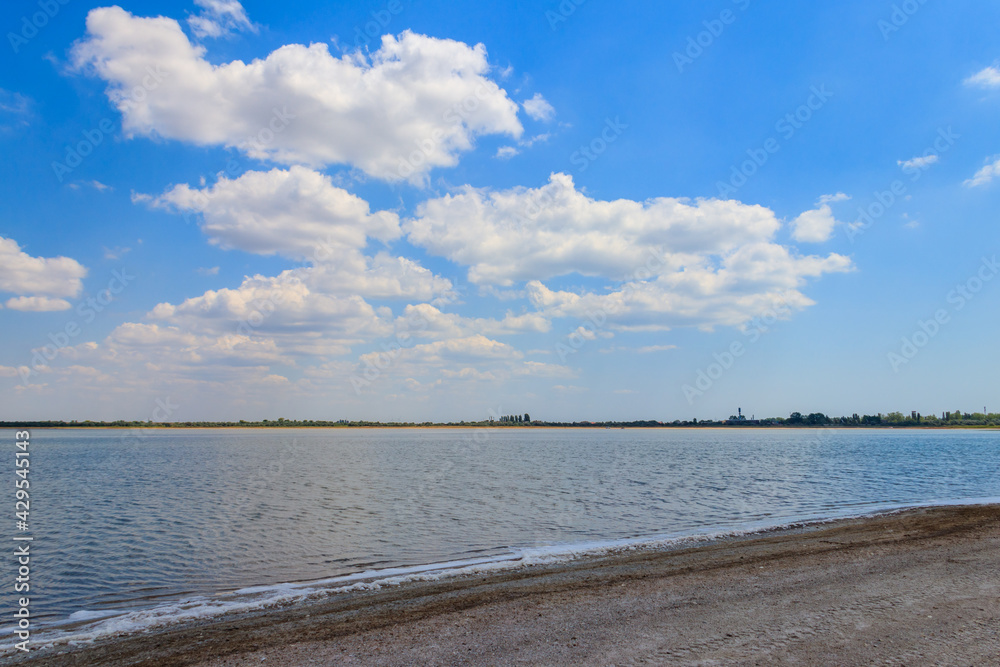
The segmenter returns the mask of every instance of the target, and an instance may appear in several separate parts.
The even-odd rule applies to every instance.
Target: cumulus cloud
[[[551,120],[555,115],[555,109],[540,93],[536,93],[532,98],[523,102],[522,105],[526,113],[533,119],[546,122]]]
[[[548,184],[538,189],[517,188],[497,191],[467,187],[453,194],[427,201],[418,208],[417,217],[403,224],[412,242],[467,267],[471,282],[507,286],[525,280],[529,300],[543,317],[592,318],[595,313],[612,321],[611,327],[623,330],[658,330],[681,325],[709,328],[718,325],[739,326],[781,299],[797,310],[813,303],[799,291],[809,278],[852,269],[851,259],[840,255],[802,256],[773,240],[782,225],[770,209],[731,201],[660,198],[639,202],[629,200],[597,201],[577,190],[568,174],[553,174]],[[552,290],[542,281],[575,273],[613,281],[605,291]],[[820,209],[846,197],[840,194],[821,198]]]
[[[834,195],[823,195],[817,203],[817,208],[800,214],[792,223],[792,238],[797,241],[818,243],[830,240],[837,222],[829,204],[850,199],[847,195],[840,193]]]
[[[246,30],[256,33],[257,29],[250,21],[241,3],[236,0],[193,0],[203,10],[196,15],[189,16],[187,21],[194,34],[199,37],[217,37],[237,31]]]
[[[988,163],[976,172],[973,177],[964,181],[964,185],[969,188],[984,186],[992,182],[995,177],[1000,176],[1000,158],[992,158],[993,161]]]
[[[365,381],[375,368],[382,393],[389,387],[398,386],[412,389],[439,387],[446,381],[483,381],[500,382],[520,378],[541,378],[574,377],[577,373],[563,365],[523,360],[523,353],[512,346],[477,333],[471,335],[412,345],[389,351],[376,351],[361,356],[352,376],[359,388],[370,387],[371,381]]]
[[[551,175],[549,183],[537,189],[517,188],[501,191],[466,187],[455,193],[419,204],[416,217],[405,224],[410,241],[469,268],[469,278],[473,283],[509,286],[515,282],[576,273],[622,279],[646,262],[651,247],[666,245],[677,260],[697,255],[726,253],[748,242],[770,238],[781,224],[767,208],[731,201],[660,198],[641,202],[629,200],[597,201],[577,190],[571,176],[560,173]]]
[[[310,268],[298,271],[287,271],[276,277],[257,276],[246,278],[239,287],[210,290],[199,296],[190,298],[179,304],[160,303],[147,315],[148,319],[189,332],[218,337],[231,334],[263,337],[275,341],[283,351],[290,353],[328,355],[344,354],[355,344],[391,333],[390,314],[387,309],[377,310],[358,295],[333,295],[315,291],[309,284]]]
[[[673,350],[678,348],[674,345],[651,345],[649,346],[644,346],[636,349],[636,352],[640,354],[647,354],[652,353]]]
[[[356,52],[334,58],[325,44],[285,45],[260,60],[214,64],[205,59],[206,48],[191,43],[174,19],[137,17],[118,7],[92,9],[87,18],[87,36],[71,51],[74,66],[87,69],[108,82],[107,96],[120,111],[126,136],[159,136],[197,144],[235,147],[254,158],[315,166],[347,163],[381,180],[424,182],[430,169],[455,165],[460,154],[471,149],[478,135],[505,134],[518,139],[524,131],[518,118],[518,105],[487,75],[490,70],[485,47],[411,33],[383,37],[380,49],[369,55]],[[142,99],[131,92],[142,87]]]
[[[18,243],[12,239],[0,237],[0,292],[28,296],[73,297],[79,294],[82,289],[82,278],[86,276],[87,270],[74,259],[63,257],[49,258],[33,257],[22,251]],[[15,304],[22,304],[21,310],[50,310],[63,308],[43,307],[47,303],[51,306],[56,301],[32,300],[19,301],[15,300]],[[7,307],[18,308],[9,303]]]
[[[302,278],[319,291],[332,294],[354,294],[373,299],[410,299],[427,301],[453,292],[452,282],[438,276],[415,261],[404,257],[395,257],[382,251],[372,258],[356,253],[350,253],[302,272]]]
[[[1000,69],[996,66],[988,66],[975,74],[965,79],[964,84],[984,88],[1000,88]]]
[[[416,345],[402,351],[403,356],[410,362],[418,361],[422,363],[437,364],[469,363],[479,361],[520,359],[524,355],[513,347],[480,334],[461,338],[457,338]],[[364,355],[360,358],[364,361],[369,355]],[[373,352],[376,356],[381,353]]]
[[[179,212],[201,214],[203,230],[212,244],[262,255],[278,254],[288,258],[310,262],[314,268],[298,270],[298,277],[319,293],[360,296],[383,299],[411,298],[429,300],[452,289],[451,282],[435,275],[415,261],[383,252],[369,258],[363,252],[372,237],[386,243],[402,235],[397,214],[384,211],[372,212],[366,201],[332,184],[330,177],[303,167],[294,166],[287,170],[276,169],[266,172],[250,171],[235,179],[221,177],[215,185],[199,189],[183,184],[175,186],[160,196],[134,195],[135,200]]]
[[[514,157],[520,153],[518,149],[512,146],[503,146],[499,148],[498,147],[495,157],[502,160],[508,160]]]
[[[235,179],[221,177],[213,186],[199,189],[180,183],[156,198],[138,194],[135,199],[149,201],[152,206],[202,214],[202,228],[211,243],[226,249],[234,248],[262,255],[279,254],[292,259],[311,259],[321,252],[329,256],[365,247],[369,236],[386,242],[401,236],[398,215],[384,211],[372,213],[366,201],[332,184],[330,177],[300,166],[294,166],[287,170],[276,169],[266,172],[250,171]]]
[[[397,318],[395,325],[397,334],[415,337],[438,338],[438,339],[467,337],[474,334],[495,335],[507,335],[523,333],[545,333],[551,329],[551,322],[540,313],[526,313],[518,315],[508,312],[502,319],[484,318],[467,318],[455,313],[447,313],[428,303],[407,305],[401,316]]]
[[[896,161],[898,165],[905,170],[922,170],[927,168],[939,161],[939,156],[935,154],[916,157],[903,161],[904,160]]]
[[[66,310],[71,309],[71,305],[67,300],[41,296],[22,296],[8,299],[5,305],[8,309],[31,312],[48,312]]]

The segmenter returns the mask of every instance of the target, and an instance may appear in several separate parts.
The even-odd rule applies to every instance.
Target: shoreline
[[[813,640],[792,641],[786,625],[798,627],[805,612],[818,623],[831,616],[815,605],[825,595],[834,609],[849,608],[851,624],[866,615],[903,632],[923,616],[915,616],[897,629],[901,619],[883,612],[900,611],[931,599],[956,597],[954,616],[998,618],[998,581],[989,575],[1000,570],[1000,505],[965,505],[900,510],[865,518],[852,518],[716,540],[672,549],[634,549],[490,574],[472,574],[431,581],[416,581],[391,587],[154,629],[138,635],[97,640],[93,645],[74,649],[62,645],[11,659],[10,664],[53,665],[199,664],[203,667],[252,664],[310,664],[314,657],[346,664],[512,664],[519,662],[557,664],[621,664],[642,658],[655,662],[676,662],[663,656],[730,660],[718,651],[751,650],[732,637],[747,637],[730,631],[781,607],[782,598],[805,598],[754,632],[762,639],[780,637],[789,656],[816,650]],[[851,585],[858,586],[855,595],[890,583],[909,605],[852,601]],[[638,613],[649,607],[671,616],[670,629],[657,633],[659,615]],[[566,625],[578,628],[560,644],[545,639]],[[707,643],[702,623],[730,629]],[[975,582],[992,582],[974,609],[967,601],[976,597]],[[996,655],[996,634],[977,645],[988,655]],[[608,609],[639,616],[629,621],[605,617]],[[693,586],[701,603],[675,605],[678,596],[690,598]],[[847,655],[862,647],[847,634]],[[841,582],[837,589],[821,591],[831,577]],[[659,636],[656,648],[635,640]],[[935,564],[953,572],[921,573]],[[781,588],[781,581],[799,580],[798,588]],[[964,639],[949,650],[974,649]],[[762,659],[759,646],[746,654]],[[461,646],[461,661],[451,658]],[[773,589],[760,593],[765,582]]]
[[[412,430],[444,429],[453,430],[489,431],[534,429],[555,430],[697,430],[824,430],[849,431],[878,430],[960,430],[993,431],[1000,430],[1000,426],[984,425],[928,426],[844,426],[838,425],[798,426],[771,425],[765,426],[724,426],[720,425],[706,426],[613,426],[553,425],[493,426],[482,424],[470,424],[396,425],[391,424],[338,426],[241,426],[237,425],[215,426],[168,426],[155,423],[139,427],[110,425],[94,426],[73,425],[55,426],[4,426],[0,428],[12,430],[21,429],[33,431],[40,430],[118,430],[145,431],[149,430],[176,431],[202,430],[206,431],[243,430],[277,431],[312,430],[369,430],[373,429]]]

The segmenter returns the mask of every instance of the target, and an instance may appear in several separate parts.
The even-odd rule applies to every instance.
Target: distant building
[[[743,415],[741,406],[739,407],[737,416],[733,420],[732,418],[724,421],[723,423],[727,425],[759,425],[760,421],[753,418],[748,419]]]

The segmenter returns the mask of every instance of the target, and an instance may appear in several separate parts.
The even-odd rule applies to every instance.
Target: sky
[[[516,412],[544,420],[710,419],[745,414],[998,411],[1000,135],[1000,5],[966,1],[783,3],[748,0],[628,4],[573,0],[470,5],[416,0],[274,3],[228,0],[102,4],[79,0],[6,2],[0,12],[0,375],[0,420],[72,419],[172,421],[262,419],[476,420]]]

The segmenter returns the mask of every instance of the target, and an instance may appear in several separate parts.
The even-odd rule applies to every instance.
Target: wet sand
[[[638,551],[490,575],[411,584],[197,624],[167,628],[132,637],[106,640],[87,647],[38,651],[6,662],[35,665],[196,665],[203,667],[258,665],[746,665],[997,665],[1000,652],[1000,505],[924,509],[722,541],[674,551]]]

